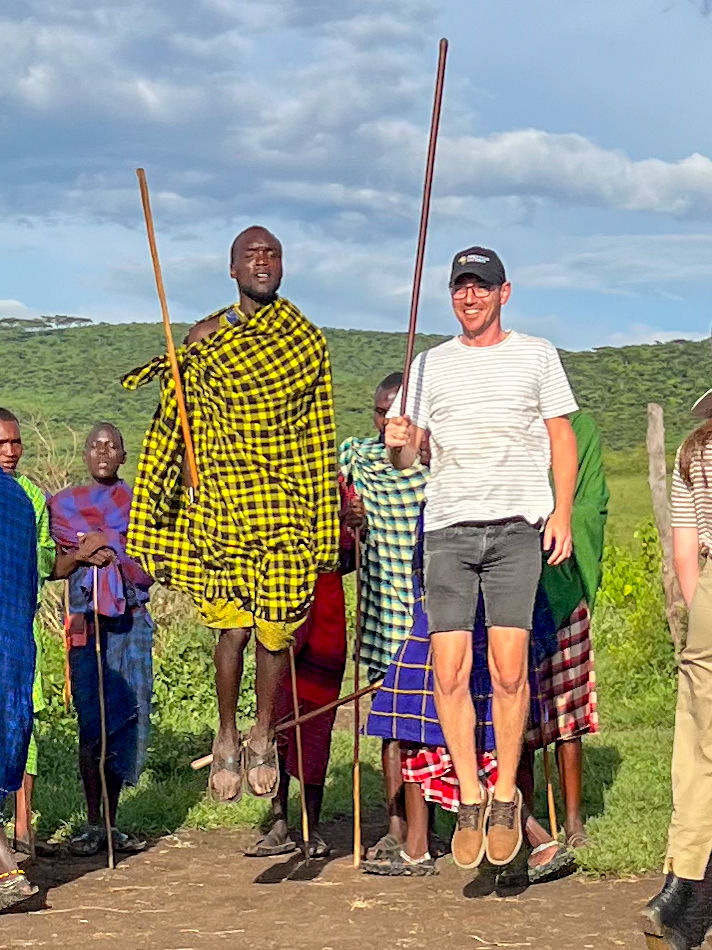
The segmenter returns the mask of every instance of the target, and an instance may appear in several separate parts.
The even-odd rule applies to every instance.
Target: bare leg
[[[475,744],[475,713],[470,690],[470,677],[472,665],[472,631],[454,631],[433,634],[431,638],[434,674],[434,696],[439,719],[460,785],[461,803],[466,804],[480,803],[482,791],[478,775]]]
[[[102,807],[102,791],[99,764],[95,749],[85,746],[80,746],[79,753],[79,767],[84,789],[87,806],[87,818],[90,825],[103,826]],[[116,827],[116,814],[123,780],[106,767],[105,774],[109,804],[109,814],[111,827]]]
[[[556,744],[556,752],[562,792],[566,811],[564,830],[567,839],[573,835],[585,835],[585,829],[581,814],[582,780],[582,741],[580,737]]]
[[[512,802],[515,795],[517,770],[519,766],[523,735],[528,713],[530,697],[528,678],[528,631],[516,628],[491,627],[489,631],[488,663],[492,681],[493,693],[492,709],[494,730],[498,757],[498,777],[493,795],[497,801]]]
[[[243,669],[244,651],[249,639],[251,630],[244,628],[234,628],[221,631],[214,651],[215,677],[220,724],[213,746],[213,754],[223,759],[237,759],[239,740],[236,723],[236,712]],[[233,771],[223,769],[212,773],[210,781],[215,794],[223,800],[229,800],[239,793],[242,778]]]
[[[402,777],[400,743],[396,740],[384,740],[382,747],[382,764],[384,777],[389,824],[388,831],[399,841],[404,841],[406,837],[407,826],[404,797],[404,785]]]
[[[414,860],[421,859],[428,852],[429,812],[427,804],[423,798],[419,784],[407,781],[404,785],[405,811],[407,820],[407,834],[404,851]]]
[[[31,843],[33,831],[32,826],[32,799],[34,783],[34,776],[25,772],[21,788],[15,794],[15,812],[14,837],[19,841]]]
[[[523,748],[520,760],[517,776],[517,785],[522,793],[524,804],[530,813],[534,810],[534,755],[533,751]]]
[[[273,739],[274,711],[276,694],[287,665],[289,655],[287,650],[276,652],[269,651],[258,641],[256,645],[256,680],[257,718],[249,737],[249,745],[256,754],[266,753]],[[277,779],[274,769],[264,765],[250,770],[248,778],[251,786],[257,794],[267,794]]]

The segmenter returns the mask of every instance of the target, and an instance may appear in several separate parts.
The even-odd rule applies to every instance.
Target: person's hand
[[[365,529],[367,522],[365,508],[363,500],[358,496],[354,496],[343,509],[343,520],[345,525],[352,529],[357,529],[361,530]]]
[[[386,447],[392,449],[400,449],[409,444],[413,434],[413,424],[408,416],[401,416],[387,419],[384,436]]]
[[[547,563],[552,566],[556,566],[570,557],[573,551],[573,546],[571,528],[571,518],[569,513],[555,510],[548,519],[544,532],[543,547],[545,552],[551,551]]]
[[[116,554],[110,546],[104,533],[100,531],[95,531],[84,534],[78,534],[78,546],[76,552],[76,560],[81,563],[99,567],[104,567],[116,561]]]

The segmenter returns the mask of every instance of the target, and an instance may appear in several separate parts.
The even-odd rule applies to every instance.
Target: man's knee
[[[453,697],[463,693],[469,693],[470,670],[468,666],[463,663],[444,666],[440,666],[435,669],[435,674],[434,679],[437,692],[444,697]]]
[[[495,663],[490,670],[492,684],[493,694],[497,696],[513,697],[519,695],[527,687],[527,671],[519,666],[498,666]]]
[[[248,628],[228,628],[220,631],[218,644],[230,649],[237,651],[243,651],[249,640],[252,631]]]

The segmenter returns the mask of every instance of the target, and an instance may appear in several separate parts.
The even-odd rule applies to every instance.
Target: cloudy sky
[[[452,253],[474,242],[498,248],[515,286],[506,322],[570,349],[708,335],[712,314],[712,124],[709,105],[712,68],[712,18],[698,0],[240,0],[3,0],[0,21],[0,316],[66,312],[108,321],[159,320],[135,174],[138,164],[147,170],[172,318],[191,321],[234,299],[225,260],[234,233],[252,222],[268,225],[285,244],[285,292],[319,325],[404,330],[407,320],[438,39],[447,35],[450,48],[420,319],[423,330],[448,333],[454,326],[445,284]]]

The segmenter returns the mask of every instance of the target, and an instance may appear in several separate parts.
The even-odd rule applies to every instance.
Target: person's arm
[[[104,567],[116,560],[116,554],[113,549],[108,546],[108,542],[102,531],[87,533],[79,538],[78,547],[65,550],[58,546],[54,567],[51,575],[52,579],[66,579],[81,566],[91,566]]]
[[[544,551],[551,551],[547,563],[553,566],[559,564],[571,556],[573,548],[572,542],[571,519],[578,467],[578,459],[576,438],[568,417],[562,416],[545,420],[551,447],[552,470],[555,492],[555,507],[546,524],[544,535]]]
[[[414,465],[418,457],[421,444],[425,430],[414,425],[408,416],[400,416],[387,419],[385,431],[385,443],[388,449],[388,454],[392,465],[398,470],[404,470]]]
[[[696,527],[677,527],[672,529],[673,551],[673,558],[674,568],[686,605],[690,607],[699,577],[699,535]]]

